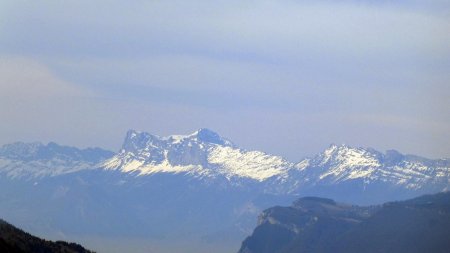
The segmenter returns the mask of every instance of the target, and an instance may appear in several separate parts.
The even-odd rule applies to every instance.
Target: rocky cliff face
[[[239,253],[269,253],[320,252],[324,253],[383,252],[443,252],[447,252],[450,247],[450,193],[446,192],[434,195],[430,195],[406,201],[389,203],[378,206],[363,207],[336,203],[332,200],[319,198],[302,198],[289,207],[274,207],[266,210],[261,214],[259,223],[252,235],[243,242]]]

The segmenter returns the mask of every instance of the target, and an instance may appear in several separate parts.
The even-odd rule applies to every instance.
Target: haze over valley
[[[450,168],[450,2],[445,0],[375,1],[371,0],[189,1],[109,1],[99,0],[35,1],[1,0],[0,10],[0,251],[10,253],[45,252],[219,253],[378,252],[450,253],[448,239]]]

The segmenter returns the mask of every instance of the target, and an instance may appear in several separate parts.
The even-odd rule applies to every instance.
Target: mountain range
[[[231,141],[208,129],[200,129],[191,134],[162,137],[132,130],[128,131],[121,149],[116,153],[98,148],[79,149],[51,143],[46,145],[38,143],[14,143],[0,147],[0,213],[10,221],[34,233],[48,238],[77,240],[97,251],[118,252],[131,249],[122,247],[132,241],[136,252],[171,252],[175,251],[192,252],[204,251],[227,252],[237,251],[240,241],[252,231],[258,214],[264,209],[274,205],[286,205],[301,196],[312,195],[359,204],[373,204],[414,197],[423,194],[447,190],[450,185],[450,159],[433,160],[411,155],[405,155],[393,150],[382,153],[370,148],[355,148],[344,145],[332,145],[318,155],[295,162],[259,151],[248,151],[240,148]]]

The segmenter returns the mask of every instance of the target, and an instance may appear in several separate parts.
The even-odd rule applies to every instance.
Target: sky
[[[22,141],[54,141],[61,144],[81,147],[96,146],[118,151],[128,128],[164,136],[172,134],[188,134],[200,128],[212,129],[245,149],[260,150],[296,161],[320,152],[332,143],[374,148],[379,150],[396,149],[402,152],[434,158],[450,157],[450,2],[444,0],[412,1],[330,0],[276,1],[38,1],[2,0],[0,6],[0,144]]]

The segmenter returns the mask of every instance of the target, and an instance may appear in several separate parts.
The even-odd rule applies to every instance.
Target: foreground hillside
[[[433,195],[428,195],[405,201],[387,203],[381,206],[362,207],[337,203],[331,199],[313,198],[301,198],[289,207],[275,207],[265,210],[260,217],[259,224],[251,236],[244,241],[239,253],[297,253],[301,252],[318,253],[357,253],[362,252],[369,253],[373,252],[420,253],[432,252],[437,253],[447,253],[450,249],[450,191]]]
[[[0,252],[5,253],[27,253],[31,252],[36,253],[90,253],[91,251],[87,250],[80,245],[73,243],[69,243],[61,241],[54,242],[41,239],[37,237],[31,235],[15,227],[0,219]]]

